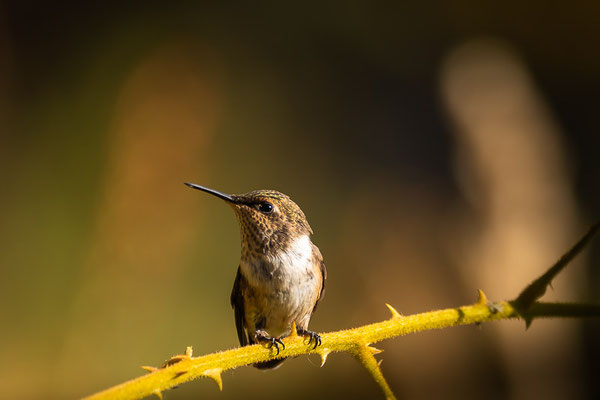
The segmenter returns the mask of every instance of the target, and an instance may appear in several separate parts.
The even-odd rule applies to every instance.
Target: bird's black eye
[[[260,203],[258,206],[258,210],[263,213],[265,214],[269,214],[272,212],[273,212],[274,207],[273,206],[271,203],[266,202],[264,203]]]

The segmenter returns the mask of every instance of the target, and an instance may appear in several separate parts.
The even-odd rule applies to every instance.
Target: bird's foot
[[[297,333],[302,336],[310,338],[309,339],[308,344],[309,344],[314,340],[315,343],[313,349],[316,349],[316,347],[320,346],[322,342],[319,334],[315,332],[309,330],[303,329],[299,328],[301,329],[297,329]]]
[[[281,339],[279,338],[270,337],[266,332],[258,331],[255,334],[255,338],[257,342],[270,344],[270,347],[275,347],[277,351],[277,355],[279,355],[280,351],[280,345],[284,351],[285,347],[285,346]]]

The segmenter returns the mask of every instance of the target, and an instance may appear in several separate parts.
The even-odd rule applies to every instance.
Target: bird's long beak
[[[200,190],[206,192],[224,200],[231,203],[235,203],[235,200],[231,197],[233,196],[212,189],[195,184],[186,182],[185,185],[186,185],[194,189]]]

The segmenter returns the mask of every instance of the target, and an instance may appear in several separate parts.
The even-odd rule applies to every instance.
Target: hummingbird
[[[277,353],[285,346],[281,339],[289,335],[295,321],[298,334],[309,338],[309,344],[314,340],[314,348],[321,344],[321,337],[307,327],[318,303],[323,296],[326,276],[326,268],[320,251],[309,238],[313,232],[301,208],[285,194],[272,190],[257,190],[237,195],[229,194],[191,183],[184,183],[189,187],[211,194],[223,200],[232,207],[239,223],[241,234],[241,257],[230,298],[231,305],[233,309],[238,338],[241,346],[264,343],[276,348]],[[285,358],[253,364],[258,369],[269,369],[279,366]]]

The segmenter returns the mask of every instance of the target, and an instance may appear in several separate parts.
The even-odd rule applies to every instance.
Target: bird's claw
[[[279,355],[280,350],[279,346],[281,345],[283,350],[285,350],[285,345],[280,338],[272,338],[271,345],[271,346],[275,346],[275,347],[277,350],[277,355]]]
[[[285,350],[285,345],[280,338],[269,337],[265,335],[259,334],[257,334],[256,337],[258,341],[262,342],[269,343],[271,348],[275,347],[277,351],[277,355],[279,355],[280,351],[280,345],[282,350]]]
[[[315,349],[322,344],[321,336],[317,333],[312,331],[302,329],[298,329],[298,334],[309,338],[308,344],[310,345],[313,340],[315,341],[314,345],[313,350]]]

